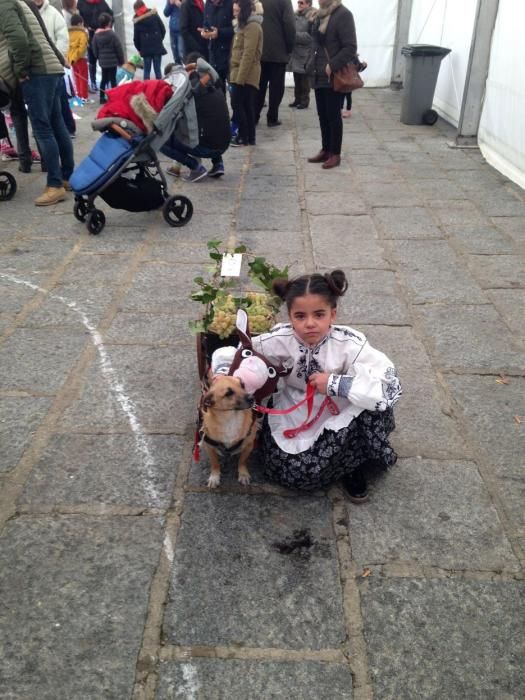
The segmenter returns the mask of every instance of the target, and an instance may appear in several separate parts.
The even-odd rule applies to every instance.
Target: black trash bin
[[[438,118],[438,113],[431,109],[441,61],[452,50],[438,46],[423,44],[412,44],[402,48],[401,52],[406,58],[406,66],[401,116],[401,122],[411,125],[420,124],[435,124]]]

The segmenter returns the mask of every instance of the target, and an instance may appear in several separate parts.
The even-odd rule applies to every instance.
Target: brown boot
[[[340,156],[338,155],[331,154],[329,158],[324,162],[323,161],[322,168],[325,169],[330,169],[336,167],[340,165]]]
[[[66,190],[62,187],[47,187],[42,195],[39,196],[34,202],[36,206],[44,206],[53,205],[64,200],[66,197]]]
[[[331,155],[328,151],[320,150],[318,154],[312,157],[308,158],[308,162],[313,163],[323,163],[329,159]]]

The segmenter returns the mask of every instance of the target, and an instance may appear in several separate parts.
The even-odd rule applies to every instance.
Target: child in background
[[[102,73],[100,85],[100,105],[104,104],[106,101],[105,91],[108,86],[117,87],[116,77],[117,67],[124,63],[124,52],[120,41],[116,34],[112,29],[112,17],[107,13],[102,13],[99,18],[99,27],[95,33],[92,44],[92,50],[95,57],[100,64]]]
[[[273,395],[273,408],[282,410],[270,415],[264,423],[261,438],[264,465],[269,477],[290,488],[305,490],[321,488],[340,480],[352,501],[357,503],[368,500],[366,470],[370,467],[388,468],[395,464],[397,457],[387,438],[395,426],[392,408],[402,393],[394,366],[387,356],[370,346],[365,336],[351,327],[335,325],[337,299],[345,293],[348,286],[344,272],[335,269],[332,273],[305,275],[292,280],[274,280],[273,292],[287,304],[290,323],[277,325],[269,332],[252,339],[254,350],[293,366],[291,373],[280,381],[277,393]],[[292,412],[285,411],[303,400],[308,386],[314,389],[313,406],[302,405]]]
[[[88,99],[88,63],[86,59],[88,43],[88,33],[83,24],[83,20],[81,16],[77,14],[73,14],[70,21],[69,36],[69,48],[67,56],[68,63],[72,66],[76,92],[79,98],[85,101]]]

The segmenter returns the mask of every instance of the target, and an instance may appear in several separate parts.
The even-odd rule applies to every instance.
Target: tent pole
[[[492,38],[499,6],[499,0],[478,0],[478,4],[473,31],[469,58],[457,133],[452,146],[468,148],[477,147],[477,138],[482,111],[487,79],[489,70]]]
[[[124,49],[124,53],[127,58],[127,51],[125,33],[124,23],[123,6],[123,0],[112,0],[112,8],[114,15],[114,30],[121,42]]]
[[[392,70],[390,87],[393,89],[401,89],[403,84],[405,64],[405,60],[401,53],[402,47],[408,43],[409,31],[412,9],[413,0],[398,0],[397,15],[396,32],[393,49]]]

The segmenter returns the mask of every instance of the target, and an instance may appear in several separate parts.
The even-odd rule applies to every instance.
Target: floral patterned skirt
[[[269,479],[289,488],[304,490],[313,490],[327,486],[350,474],[358,467],[365,468],[370,463],[386,470],[397,462],[397,455],[389,443],[388,436],[396,426],[392,408],[382,412],[363,411],[347,426],[337,431],[325,430],[309,449],[297,454],[292,454],[282,451],[272,437],[266,416],[263,424],[260,439],[264,462],[265,474]]]

